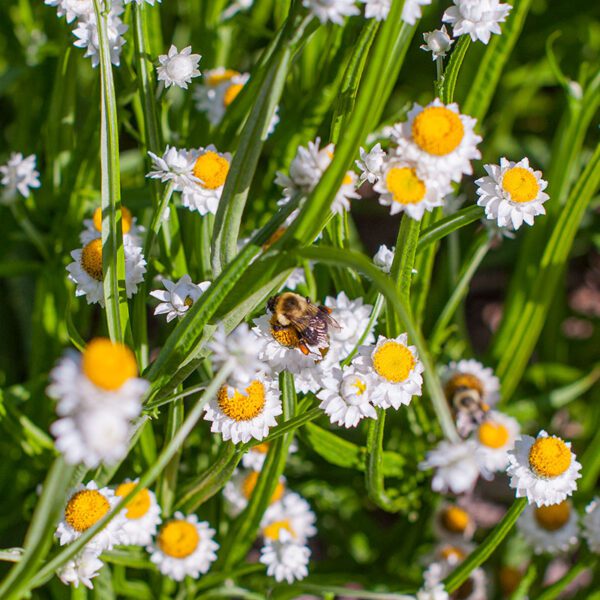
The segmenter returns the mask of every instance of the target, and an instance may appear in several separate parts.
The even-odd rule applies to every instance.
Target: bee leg
[[[302,343],[298,345],[298,349],[300,349],[302,353],[306,356],[307,356],[311,353],[308,347],[303,343]]]

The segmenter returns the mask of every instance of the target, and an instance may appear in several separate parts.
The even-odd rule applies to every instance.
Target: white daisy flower
[[[443,440],[434,449],[427,452],[426,459],[418,467],[423,470],[434,468],[435,472],[432,482],[432,490],[441,493],[446,493],[450,491],[455,494],[459,494],[467,492],[473,488],[480,473],[480,466],[477,459],[477,444],[471,440],[453,443]]]
[[[306,280],[305,275],[304,268],[299,267],[294,269],[282,287],[282,289],[287,289],[293,291],[300,285],[306,285]]]
[[[258,481],[260,471],[256,470],[250,470],[236,469],[233,475],[227,482],[223,490],[223,494],[226,501],[227,511],[231,517],[235,517],[241,513],[246,507],[252,495]],[[270,504],[278,503],[283,497],[286,491],[286,478],[281,475],[270,500]],[[267,450],[263,453],[266,455]]]
[[[220,546],[214,541],[215,530],[211,528],[207,522],[199,522],[196,515],[185,516],[180,512],[175,512],[173,519],[163,524],[157,536],[154,544],[147,547],[147,551],[151,554],[151,561],[156,564],[160,572],[176,581],[181,581],[187,576],[197,579],[200,574],[206,573],[217,557],[216,552]]]
[[[360,149],[360,160],[355,161],[356,166],[360,169],[361,173],[359,180],[361,184],[367,181],[373,185],[382,175],[383,168],[385,164],[387,156],[386,152],[381,148],[381,144],[377,143],[368,153],[362,146]]]
[[[242,464],[244,468],[260,472],[264,464],[270,446],[270,442],[263,442],[252,447],[242,456]],[[294,454],[297,450],[297,445],[293,441],[288,448],[288,454]]]
[[[520,433],[520,425],[514,418],[496,411],[489,411],[486,415],[484,420],[477,428],[474,438],[478,445],[478,452],[480,463],[484,469],[491,473],[504,471],[509,463],[508,452],[513,449],[516,440]]]
[[[194,152],[190,152],[184,149],[182,150],[167,145],[165,151],[161,157],[151,152],[147,152],[153,162],[153,171],[148,172],[147,177],[154,179],[159,179],[164,183],[172,180],[175,191],[181,191],[187,186],[199,183],[199,180],[194,176],[193,171],[196,160],[196,156]]]
[[[68,585],[72,585],[77,589],[80,583],[89,589],[93,589],[93,584],[91,580],[98,575],[100,570],[105,565],[99,558],[99,552],[88,549],[86,549],[71,559],[57,571],[57,575],[63,584]]]
[[[431,4],[431,0],[405,0],[403,8],[401,17],[403,21],[410,25],[414,25],[422,16],[421,7],[427,5]]]
[[[161,509],[157,502],[154,492],[144,487],[126,504],[124,513],[125,519],[123,526],[123,544],[127,545],[146,546],[152,543],[152,538],[156,534],[158,526],[161,522]],[[128,495],[136,485],[139,479],[133,481],[127,480],[116,487],[115,494],[117,497],[122,498]]]
[[[429,177],[421,170],[416,162],[401,160],[397,158],[390,158],[384,167],[382,176],[373,187],[374,191],[380,194],[379,203],[384,206],[389,206],[391,215],[404,211],[412,218],[420,221],[426,211],[430,212],[436,207],[443,205],[443,198],[450,189],[448,183]]]
[[[240,442],[246,443],[252,439],[262,440],[268,435],[269,429],[277,424],[276,417],[282,414],[282,408],[279,389],[277,383],[264,375],[259,375],[245,388],[235,388],[228,385],[222,386],[216,397],[208,403],[205,414],[204,419],[212,422],[211,429],[212,433],[221,433],[223,440],[231,440],[236,444]]]
[[[308,502],[298,494],[293,492],[286,492],[281,499],[271,504],[265,512],[260,526],[262,535],[265,539],[274,541],[280,539],[280,533],[284,530],[291,535],[294,542],[301,544],[305,544],[309,538],[314,536],[317,532],[315,525],[316,517]]]
[[[397,409],[402,405],[409,405],[414,395],[421,396],[423,382],[422,373],[424,369],[418,358],[416,347],[408,345],[408,337],[406,333],[394,338],[387,338],[380,335],[375,346],[362,346],[359,350],[359,356],[355,359],[353,364],[363,373],[367,372],[373,379],[373,385],[371,389],[371,402],[376,406],[386,409],[390,407]]]
[[[87,484],[77,486],[67,502],[62,519],[58,525],[55,535],[61,546],[72,542],[79,538],[82,534],[99,521],[113,509],[119,501],[112,490],[107,487],[99,489],[95,481],[91,481]],[[112,549],[114,545],[123,544],[123,532],[124,514],[122,510],[96,535],[88,543],[85,548],[95,552],[99,552]]]
[[[149,295],[161,301],[155,308],[154,315],[167,314],[166,319],[167,323],[178,317],[183,317],[186,313],[193,305],[211,285],[211,281],[206,281],[196,284],[193,283],[190,276],[187,273],[176,282],[166,279],[161,280],[165,290],[152,290]]]
[[[441,565],[437,563],[432,563],[427,569],[424,574],[424,586],[416,593],[416,600],[449,600],[450,597],[446,591],[442,582],[443,578]]]
[[[380,269],[385,273],[390,273],[393,261],[395,254],[395,247],[389,248],[385,245],[380,245],[376,253],[373,257],[373,263]]]
[[[69,273],[68,278],[76,284],[76,290],[75,294],[77,297],[85,295],[88,304],[97,303],[104,308],[102,253],[102,242],[100,238],[95,238],[82,248],[72,251],[71,256],[74,260],[66,268]],[[146,269],[146,261],[143,256],[141,247],[132,244],[124,243],[126,282],[126,294],[129,299],[137,292],[138,284],[143,282]]]
[[[127,208],[122,205],[121,212],[122,231],[124,243],[140,247],[143,245],[142,236],[144,228],[137,224],[137,220]],[[85,219],[83,223],[85,228],[80,234],[79,238],[82,245],[84,246],[95,239],[101,238],[102,226],[102,211],[101,207],[97,207],[93,215],[92,219]]]
[[[585,513],[586,513],[583,518],[583,534],[591,551],[600,555],[600,498],[595,497],[591,503],[586,506]]]
[[[0,183],[4,186],[3,197],[3,202],[9,202],[13,200],[17,197],[17,193],[21,194],[25,198],[29,197],[31,189],[39,188],[41,185],[39,178],[40,174],[36,169],[36,155],[31,155],[24,157],[22,153],[15,153],[13,152],[5,165],[0,166]]]
[[[386,19],[389,13],[391,6],[391,0],[361,0],[365,5],[365,18],[373,18],[378,21],[382,21]]]
[[[359,10],[355,5],[355,0],[303,0],[302,3],[323,25],[329,21],[338,25],[343,25],[345,17],[361,14]]]
[[[192,151],[195,157],[192,173],[196,181],[189,181],[182,189],[182,205],[192,211],[198,211],[202,216],[208,213],[216,214],[230,166],[231,154],[218,152],[212,144],[207,147]]]
[[[407,115],[407,121],[395,125],[389,132],[398,145],[396,152],[400,159],[418,164],[420,172],[427,174],[427,178],[436,179],[443,184],[449,180],[459,183],[463,174],[472,175],[471,160],[482,158],[477,146],[482,138],[474,133],[476,120],[466,115],[460,114],[457,104],[444,105],[438,98],[424,108],[416,103]]]
[[[448,558],[444,557],[439,562],[431,564],[424,576],[426,584],[424,589],[429,591],[429,595],[425,594],[421,596],[417,596],[417,600],[444,600],[450,597],[444,590],[443,581],[466,557],[461,548],[457,548],[447,547]],[[487,600],[489,596],[487,587],[487,577],[483,569],[477,568],[472,571],[468,579],[450,596],[453,598],[464,600]],[[458,550],[458,554],[452,554]]]
[[[489,175],[476,180],[478,200],[477,204],[485,208],[486,218],[496,220],[499,227],[508,227],[515,230],[519,229],[524,222],[529,225],[533,225],[535,216],[545,214],[545,209],[543,205],[550,197],[544,191],[548,184],[542,177],[542,172],[534,170],[530,167],[528,157],[516,163],[501,157],[500,165],[487,165],[483,166]]]
[[[528,544],[533,548],[536,554],[548,553],[555,554],[566,552],[577,544],[579,531],[577,512],[573,508],[570,501],[564,501],[555,505],[538,507],[531,505],[527,506],[517,522],[518,528]]]
[[[439,29],[437,29],[430,32],[423,33],[423,37],[425,44],[421,45],[420,49],[427,51],[432,53],[432,60],[435,60],[439,58],[445,58],[452,45],[455,42],[449,37],[445,24]]]
[[[352,171],[348,171],[343,179],[342,184],[335,197],[330,207],[331,212],[334,214],[341,214],[350,211],[351,206],[350,201],[362,198],[357,191],[358,176]]]
[[[581,477],[581,465],[572,451],[570,442],[565,442],[557,436],[549,436],[543,429],[536,438],[525,435],[516,441],[514,449],[508,453],[510,464],[506,473],[511,477],[510,486],[515,489],[517,498],[526,496],[530,504],[535,503],[538,507],[556,504],[563,501],[577,489],[576,480]]]
[[[192,49],[190,45],[180,51],[172,44],[167,55],[159,55],[158,59],[160,66],[157,67],[157,79],[165,84],[166,88],[175,85],[186,90],[193,77],[201,76],[198,67],[202,55],[197,54],[192,54]]]
[[[291,535],[285,530],[281,530],[279,540],[272,540],[268,539],[261,550],[260,562],[267,566],[267,575],[275,578],[277,582],[287,581],[290,585],[293,581],[304,579],[308,574],[308,566],[311,553],[309,547],[296,543]]]
[[[84,20],[89,16],[94,14],[94,9],[93,0],[45,0],[44,4],[51,6],[56,6],[57,10],[57,15],[59,18],[65,16],[67,23],[71,23],[76,19]]]
[[[451,24],[453,29],[453,38],[468,34],[474,42],[479,40],[487,45],[492,34],[502,34],[499,24],[505,22],[508,15],[512,8],[511,5],[502,3],[498,0],[453,0],[454,5],[446,10],[441,21]]]
[[[235,99],[251,76],[247,73],[241,73],[235,70],[219,67],[215,69],[209,70],[203,72],[203,83],[195,87],[194,92],[194,97],[197,110],[206,114],[208,121],[213,125],[218,125],[223,118],[229,106]]]
[[[433,522],[433,528],[436,535],[439,539],[449,542],[455,541],[459,543],[470,540],[475,532],[476,528],[476,524],[467,510],[459,505],[443,502],[436,512]]]

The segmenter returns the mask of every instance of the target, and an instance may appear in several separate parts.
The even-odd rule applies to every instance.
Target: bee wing
[[[324,313],[315,305],[309,304],[301,315],[289,316],[291,324],[296,330],[303,341],[308,345],[322,347],[328,344],[328,328],[329,320],[328,316]]]

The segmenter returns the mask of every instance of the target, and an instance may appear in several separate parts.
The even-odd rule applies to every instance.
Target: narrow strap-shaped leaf
[[[466,54],[471,42],[470,36],[466,35],[462,35],[451,55],[449,63],[439,84],[437,91],[441,101],[446,104],[451,103],[454,98],[454,94],[459,72]]]

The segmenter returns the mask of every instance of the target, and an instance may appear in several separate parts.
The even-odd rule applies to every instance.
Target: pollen
[[[215,152],[207,151],[196,159],[193,169],[193,173],[201,182],[202,187],[212,190],[217,189],[224,184],[228,174],[230,165],[228,160]]]
[[[503,447],[508,443],[510,435],[507,428],[501,424],[490,421],[486,421],[479,426],[478,435],[479,442],[484,446],[494,449],[498,449]]]
[[[117,390],[128,380],[138,375],[137,366],[134,354],[127,346],[119,343],[114,343],[105,338],[97,338],[89,342],[82,355],[82,370],[91,382],[104,390],[113,391]]]
[[[241,487],[241,491],[246,499],[249,500],[256,486],[260,472],[252,471],[244,480]],[[286,488],[282,482],[278,482],[276,487],[271,497],[270,502],[272,504],[280,500],[283,496]]]
[[[426,187],[422,180],[417,176],[414,168],[404,167],[394,167],[389,170],[386,176],[386,186],[392,195],[394,201],[403,204],[416,204],[420,202],[424,199],[426,192]]]
[[[243,393],[236,389],[233,389],[233,395],[230,395],[228,385],[222,386],[218,393],[217,399],[220,408],[225,415],[236,422],[252,420],[262,413],[266,402],[264,385],[259,381],[253,380]]]
[[[264,528],[263,533],[264,537],[270,540],[275,541],[279,540],[280,535],[281,531],[285,530],[289,533],[294,537],[296,537],[295,533],[288,518],[283,520],[274,522],[268,525]]]
[[[560,529],[568,522],[571,511],[571,507],[569,501],[565,501],[558,504],[547,506],[536,507],[534,511],[534,516],[536,521],[540,527],[548,531],[556,531]]]
[[[127,208],[122,206],[121,208],[122,228],[122,233],[127,234],[131,230],[132,222],[132,214]],[[93,223],[95,228],[98,232],[102,232],[102,210],[99,206],[95,211],[93,217]]]
[[[513,167],[506,172],[502,179],[502,189],[509,194],[512,201],[519,203],[530,202],[536,198],[540,190],[538,181],[533,173],[527,169],[522,167]]]
[[[172,520],[162,527],[158,535],[157,541],[159,547],[163,553],[174,558],[182,559],[191,555],[197,549],[200,539],[196,526],[184,520]]]
[[[88,275],[97,281],[102,282],[103,278],[102,251],[102,242],[100,238],[98,238],[91,241],[83,247],[81,255],[81,266]]]
[[[227,69],[220,73],[216,73],[209,76],[206,81],[208,86],[215,87],[223,83],[229,81],[234,77],[240,74],[237,70]]]
[[[412,135],[415,142],[421,149],[430,154],[437,156],[444,156],[455,150],[460,144],[464,136],[464,127],[458,114],[443,106],[432,106],[425,109],[415,117],[412,126]]]
[[[110,504],[106,497],[96,490],[89,490],[85,489],[75,493],[69,500],[65,509],[65,521],[76,531],[81,533],[87,530],[105,516],[110,510]]]
[[[445,389],[446,398],[452,398],[458,389],[464,388],[476,390],[482,397],[485,392],[483,385],[479,378],[469,373],[457,373],[452,376],[446,384]]]
[[[449,506],[441,513],[441,522],[444,528],[451,533],[460,534],[464,532],[470,523],[470,518],[467,512],[463,509],[457,506]]]
[[[142,488],[126,505],[126,517],[133,520],[138,519],[146,515],[151,506],[151,498],[149,492],[146,488]],[[115,494],[120,497],[124,497],[128,495],[136,485],[134,482],[127,482],[119,485],[115,490]]]
[[[223,103],[225,107],[229,107],[237,97],[241,91],[244,86],[245,85],[241,83],[236,83],[238,84],[233,84],[228,87],[223,97]]]
[[[288,348],[297,348],[300,344],[300,340],[297,331],[292,327],[283,327],[277,324],[277,319],[276,315],[272,315],[270,322],[270,331],[273,338],[276,341],[281,345]]]
[[[380,376],[389,381],[395,383],[405,382],[416,363],[415,359],[411,351],[404,345],[395,341],[387,341],[373,352],[372,360],[374,369]]]
[[[554,478],[566,472],[571,464],[572,459],[570,450],[562,439],[554,437],[543,437],[537,439],[532,446],[529,452],[529,462],[532,469],[538,476],[546,478]]]

